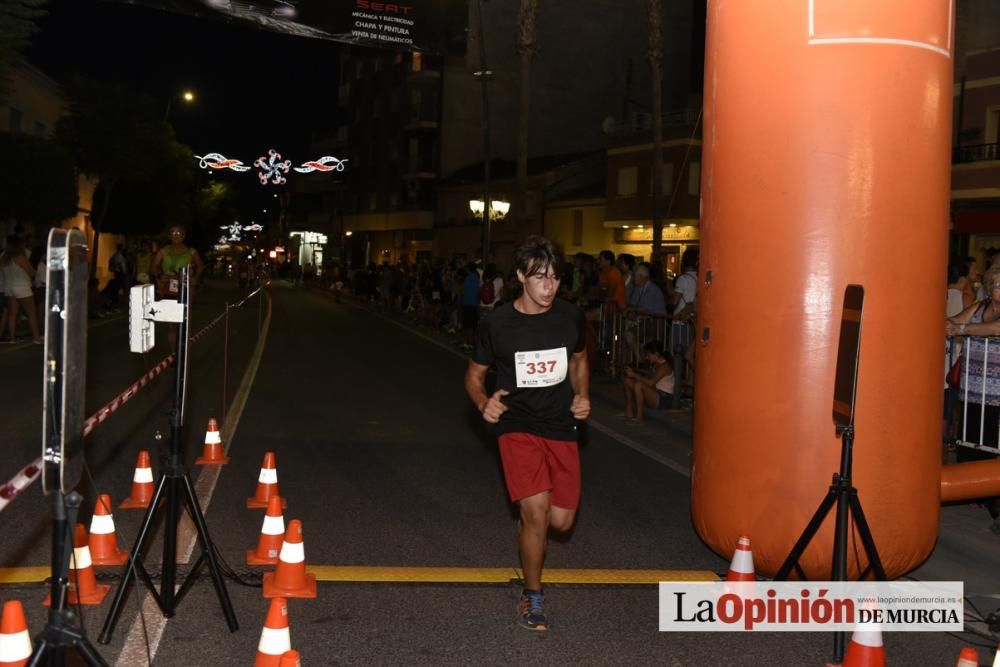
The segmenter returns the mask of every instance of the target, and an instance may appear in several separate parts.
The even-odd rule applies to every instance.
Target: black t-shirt
[[[586,350],[584,313],[573,304],[557,298],[548,311],[535,315],[526,315],[516,310],[512,301],[496,308],[493,313],[479,324],[477,344],[471,359],[485,366],[495,365],[497,375],[496,390],[505,389],[510,393],[501,399],[508,408],[497,425],[497,433],[525,432],[556,440],[577,440],[577,422],[570,410],[573,394],[568,371],[568,363],[573,354]]]

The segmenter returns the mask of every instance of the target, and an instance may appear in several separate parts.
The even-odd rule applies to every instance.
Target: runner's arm
[[[486,375],[489,367],[477,363],[470,359],[465,376],[465,388],[468,395],[478,410],[482,415],[484,420],[490,423],[497,423],[500,417],[507,409],[500,399],[509,393],[502,389],[498,390],[491,396],[487,395],[485,385]]]
[[[574,418],[582,420],[588,418],[590,411],[589,388],[589,364],[586,349],[573,354],[569,361],[569,379],[574,392],[571,408]]]
[[[150,274],[157,279],[162,273],[163,253],[163,249],[158,250],[151,263]]]

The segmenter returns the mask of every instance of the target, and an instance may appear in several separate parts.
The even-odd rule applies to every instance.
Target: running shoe
[[[518,624],[525,629],[538,632],[542,632],[547,630],[547,620],[543,610],[544,600],[544,594],[540,591],[524,591],[519,599],[518,608]]]

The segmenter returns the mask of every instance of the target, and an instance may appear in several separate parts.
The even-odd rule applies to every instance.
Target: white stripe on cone
[[[133,481],[136,483],[153,483],[153,476],[151,468],[136,468],[135,471]]]
[[[960,655],[958,660],[955,667],[978,667],[978,660],[973,660]]]
[[[277,484],[277,471],[273,468],[261,468],[258,483],[267,484]]]
[[[857,625],[853,633],[851,641],[853,643],[872,648],[883,648],[883,643],[879,624],[866,622]]]
[[[73,560],[70,564],[71,569],[83,570],[92,566],[92,561],[89,546],[85,546],[73,549],[74,556]]]
[[[754,570],[753,557],[750,545],[750,539],[744,535],[739,538],[729,571],[744,574],[754,574]]]
[[[112,515],[95,515],[92,516],[90,528],[90,533],[99,535],[112,534],[115,532],[115,528]]]
[[[291,649],[289,628],[269,628],[263,626],[258,648],[259,652],[269,655],[279,655]]]
[[[1000,667],[1000,646],[998,646],[997,652],[993,663],[993,667]]]
[[[27,629],[11,634],[0,634],[0,663],[10,663],[26,659],[30,657],[32,652],[32,648],[29,633]]]
[[[283,535],[285,531],[283,516],[269,516],[265,515],[263,522],[261,533],[267,535]]]
[[[221,444],[221,439],[220,435],[218,431],[206,431],[205,444]]]
[[[304,561],[304,542],[292,543],[285,541],[282,546],[279,559],[287,563],[299,563]]]

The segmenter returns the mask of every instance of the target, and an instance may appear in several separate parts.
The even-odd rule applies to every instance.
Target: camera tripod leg
[[[859,535],[869,559],[869,567],[874,573],[877,581],[886,581],[887,579],[878,551],[862,508],[862,506],[855,489],[850,496],[850,506]]]
[[[185,475],[183,477],[190,514],[196,526],[203,551],[196,567],[200,568],[202,560],[207,560],[215,590],[227,622],[230,632],[236,632],[239,627],[216,557],[214,549],[203,514],[189,478]],[[189,580],[193,579],[197,571],[197,568],[189,574]]]
[[[774,581],[785,581],[794,566],[801,573],[798,563],[806,548],[817,532],[837,499],[837,489],[835,485],[831,485],[826,496],[819,506],[814,515],[774,577]]]
[[[146,540],[150,534],[149,530],[159,506],[167,481],[167,476],[161,476],[140,528],[137,538],[129,554],[129,558],[125,565],[125,571],[98,640],[100,644],[106,645],[111,641],[111,637],[120,617],[125,597],[129,591],[135,571],[141,570],[143,581],[162,610],[163,604],[150,577],[141,564],[140,559]]]

